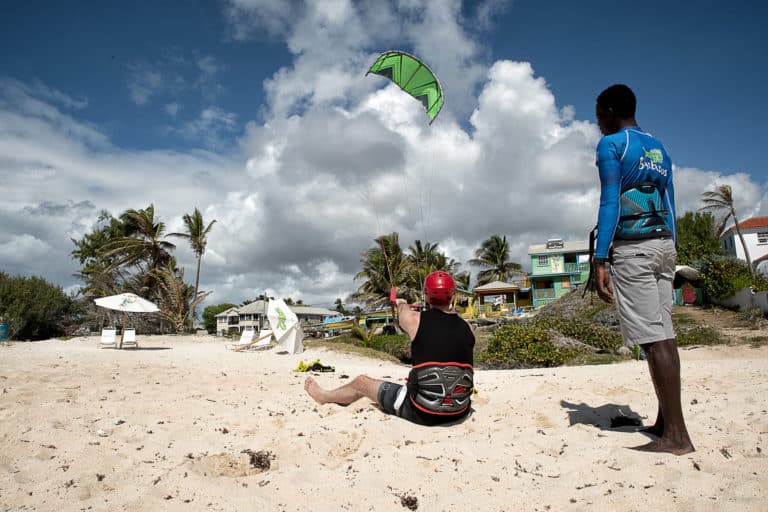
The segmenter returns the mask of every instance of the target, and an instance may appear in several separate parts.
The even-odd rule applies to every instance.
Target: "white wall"
[[[765,255],[768,254],[768,242],[758,243],[758,233],[768,233],[768,227],[748,230],[742,232],[746,244],[749,251],[750,258],[752,261]],[[734,256],[742,260],[746,261],[746,257],[737,233],[736,234],[735,230],[728,233],[721,241],[724,252],[728,255]]]
[[[768,292],[752,292],[750,288],[744,288],[729,298],[713,301],[720,305],[733,308],[734,307],[739,306],[740,310],[745,310],[755,308],[761,309],[764,313],[768,313]]]

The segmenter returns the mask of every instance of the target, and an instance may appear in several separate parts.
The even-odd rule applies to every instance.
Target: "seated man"
[[[397,299],[397,307],[400,325],[411,339],[411,355],[413,366],[406,385],[375,379],[362,374],[343,386],[330,390],[323,389],[312,377],[306,379],[304,387],[308,394],[320,404],[331,403],[346,405],[364,397],[376,402],[384,411],[421,425],[435,425],[456,421],[463,418],[469,413],[473,386],[473,351],[475,339],[470,327],[450,306],[455,290],[454,280],[447,272],[438,271],[430,274],[425,281],[425,293],[430,309],[422,312],[412,311],[404,299]]]

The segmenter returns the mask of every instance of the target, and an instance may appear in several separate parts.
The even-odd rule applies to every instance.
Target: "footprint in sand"
[[[236,454],[223,453],[198,457],[189,463],[189,468],[196,473],[210,477],[246,477],[261,474],[265,470],[252,466],[250,454],[244,453]]]
[[[333,458],[339,459],[342,461],[350,457],[359,450],[363,439],[367,433],[364,429],[362,433],[354,432],[349,433],[347,432],[341,432],[345,437],[337,444],[337,446],[329,451],[329,456]]]

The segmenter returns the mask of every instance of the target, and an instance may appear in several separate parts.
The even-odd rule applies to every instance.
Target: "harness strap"
[[[595,275],[593,259],[595,251],[596,240],[596,236],[598,227],[596,226],[590,231],[589,238],[589,271],[587,280],[582,294],[583,299],[588,291],[595,291]]]

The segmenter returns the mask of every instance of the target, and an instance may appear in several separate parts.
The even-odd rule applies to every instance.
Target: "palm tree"
[[[183,215],[183,221],[187,231],[183,233],[172,233],[168,236],[174,236],[188,240],[197,260],[196,275],[194,293],[194,297],[198,296],[201,259],[205,252],[207,244],[207,237],[216,221],[217,220],[213,220],[206,226],[201,213],[196,207],[193,213]],[[193,307],[192,314],[192,318],[197,317]]]
[[[475,251],[475,258],[468,261],[472,265],[479,266],[483,268],[478,274],[477,285],[481,285],[486,284],[495,280],[505,281],[514,274],[520,273],[522,266],[518,263],[510,261],[509,246],[506,236],[502,237],[494,235],[482,242],[481,247]]]
[[[163,265],[152,270],[153,277],[157,280],[159,294],[158,299],[161,316],[173,325],[176,332],[180,334],[184,332],[184,328],[191,313],[211,292],[206,292],[192,296],[193,289],[184,283],[184,268],[176,269],[176,261],[172,258]]]
[[[422,291],[424,281],[429,274],[435,271],[440,270],[453,274],[458,271],[459,263],[438,250],[439,243],[427,243],[423,245],[420,240],[415,240],[414,245],[409,247],[409,253],[406,257],[409,263],[407,280],[409,288]]]
[[[164,222],[156,222],[154,214],[154,207],[151,203],[146,209],[140,210],[129,209],[119,216],[124,225],[127,235],[112,240],[103,247],[102,256],[112,260],[109,268],[136,266],[143,277],[142,282],[142,287],[147,289],[150,294],[156,291],[156,277],[153,271],[158,268],[167,265],[172,258],[170,251],[175,249],[175,245],[163,240],[165,228]]]
[[[365,280],[352,296],[354,300],[361,300],[371,307],[380,307],[388,303],[391,287],[398,287],[402,294],[418,297],[418,293],[406,286],[408,263],[400,248],[398,234],[394,232],[389,235],[384,235],[375,239],[377,246],[369,249],[362,255],[361,261],[363,269],[354,276],[355,280],[361,279]],[[394,316],[394,305],[391,310]]]
[[[728,185],[720,185],[711,191],[707,191],[703,193],[703,202],[706,205],[698,210],[703,211],[715,212],[721,216],[716,227],[716,235],[718,238],[723,234],[725,226],[730,219],[733,219],[735,228],[743,248],[752,279],[754,280],[755,276],[754,271],[748,249],[742,234],[734,206],[734,201],[731,187]]]
[[[465,270],[461,272],[457,273],[454,277],[457,287],[465,290],[470,291],[470,286],[471,274]]]

